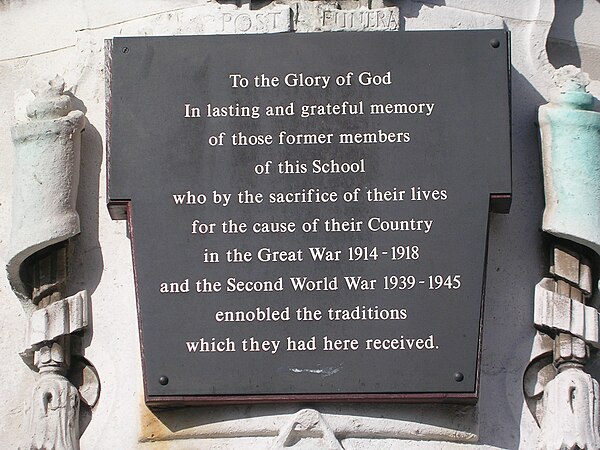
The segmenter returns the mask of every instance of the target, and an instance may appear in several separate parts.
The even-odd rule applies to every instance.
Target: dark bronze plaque
[[[503,30],[437,32],[351,33],[115,38],[112,44],[109,95],[109,208],[114,219],[128,218],[132,242],[147,402],[153,404],[290,400],[476,399],[489,211],[507,212],[510,203],[511,181],[507,34]]]

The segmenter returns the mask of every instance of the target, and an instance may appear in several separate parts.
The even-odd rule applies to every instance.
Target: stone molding
[[[214,407],[208,408],[185,408],[185,420],[182,419],[182,409],[159,411],[151,411],[143,406],[140,443],[220,439],[241,439],[258,436],[281,441],[283,437],[295,433],[293,424],[298,421],[303,422],[296,428],[300,430],[308,427],[307,423],[315,423],[313,431],[307,434],[316,439],[325,432],[321,429],[326,426],[338,440],[353,439],[381,439],[427,441],[455,443],[474,443],[478,441],[477,409],[471,406],[459,405],[394,405],[382,406],[377,409],[352,405],[340,409],[329,405],[321,405],[317,409],[297,410],[295,406],[288,407],[284,405],[274,410],[257,410],[256,415],[250,417],[242,413],[244,407],[229,409]],[[179,423],[177,430],[173,430],[166,424]],[[220,419],[226,410],[228,415],[227,419]]]

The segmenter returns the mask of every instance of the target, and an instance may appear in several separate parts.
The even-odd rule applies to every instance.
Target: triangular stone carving
[[[287,424],[281,429],[277,438],[271,449],[276,450],[288,449],[291,448],[295,450],[343,450],[343,448],[335,436],[333,432],[322,416],[318,411],[310,409],[304,409],[297,412]]]

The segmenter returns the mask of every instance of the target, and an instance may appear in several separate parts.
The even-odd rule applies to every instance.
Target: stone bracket
[[[567,296],[556,292],[556,280],[545,278],[536,285],[534,319],[535,326],[542,331],[553,333],[567,333],[580,338],[596,348],[600,348],[599,328],[600,314],[596,309]]]

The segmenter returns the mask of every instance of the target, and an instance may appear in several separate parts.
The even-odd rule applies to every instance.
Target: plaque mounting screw
[[[490,42],[491,47],[495,48],[499,48],[500,45],[500,41],[497,39],[492,39]]]
[[[464,379],[464,375],[460,372],[456,372],[454,375],[454,377],[455,381],[460,382],[462,382]]]
[[[163,386],[168,384],[169,380],[167,376],[161,376],[158,381],[159,381],[160,384],[163,385]]]
[[[129,52],[129,48],[127,47],[123,47],[122,49],[122,53],[124,53],[125,54]]]

